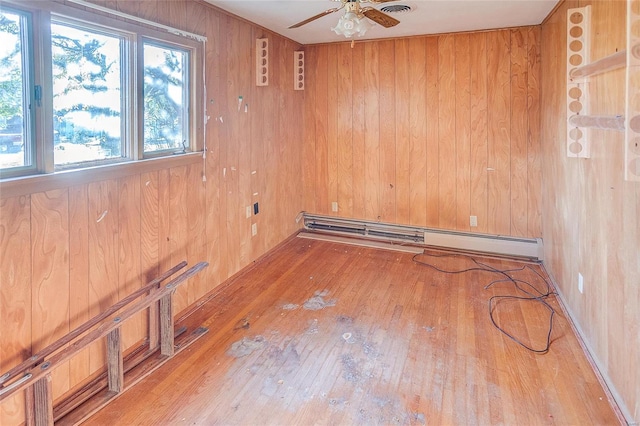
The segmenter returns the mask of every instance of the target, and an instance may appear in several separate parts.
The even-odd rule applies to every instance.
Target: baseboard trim
[[[524,238],[456,231],[412,226],[330,216],[317,215],[301,212],[298,216],[297,221],[303,220],[304,229],[309,232],[348,237],[369,240],[383,241],[396,244],[408,244],[477,252],[514,257],[521,257],[542,261],[544,254],[542,238]]]

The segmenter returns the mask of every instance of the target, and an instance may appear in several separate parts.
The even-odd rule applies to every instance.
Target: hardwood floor
[[[195,344],[90,419],[87,424],[465,424],[559,424],[620,424],[554,295],[546,300],[555,310],[550,349],[546,354],[531,353],[498,331],[490,322],[488,302],[492,295],[521,295],[510,281],[486,286],[504,275],[477,270],[455,274],[442,273],[412,260],[413,254],[294,238],[238,277],[184,321],[209,327],[210,332]],[[527,345],[545,348],[550,312],[540,302],[498,298],[494,311],[496,323]],[[421,255],[418,259],[449,271],[479,267],[466,256],[432,257]],[[539,266],[511,260],[476,258],[485,264],[501,270],[531,266],[540,273]],[[510,274],[546,292],[545,283],[528,267]]]

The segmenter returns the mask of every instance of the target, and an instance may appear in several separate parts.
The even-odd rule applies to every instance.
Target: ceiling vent
[[[385,6],[380,9],[380,11],[387,13],[407,13],[413,10],[412,9],[409,5],[395,4],[397,5],[391,5]]]

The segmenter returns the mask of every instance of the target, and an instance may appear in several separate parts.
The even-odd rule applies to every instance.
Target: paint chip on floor
[[[322,291],[315,291],[314,296],[307,300],[303,305],[304,309],[309,310],[320,310],[326,307],[331,307],[336,305],[336,299],[326,300],[323,298],[328,294],[328,290]]]
[[[227,351],[227,355],[237,358],[240,358],[249,355],[255,351],[262,348],[266,345],[266,341],[264,337],[260,335],[258,335],[253,338],[249,338],[245,337],[238,341],[234,342],[231,346],[231,348]]]

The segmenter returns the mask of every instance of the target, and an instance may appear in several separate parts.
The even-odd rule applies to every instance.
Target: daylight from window
[[[28,151],[25,146],[26,138],[24,125],[28,112],[28,102],[25,98],[25,84],[23,68],[24,64],[22,36],[24,23],[20,15],[3,11],[0,15],[0,168],[11,167],[21,167],[29,164]]]
[[[53,90],[54,164],[59,165],[122,157],[122,152],[121,47],[123,42],[120,38],[66,25],[51,23]]]
[[[188,144],[186,116],[186,110],[184,105],[188,105],[186,83],[188,53],[177,49],[145,43],[144,48],[144,152],[166,150],[185,149]]]

